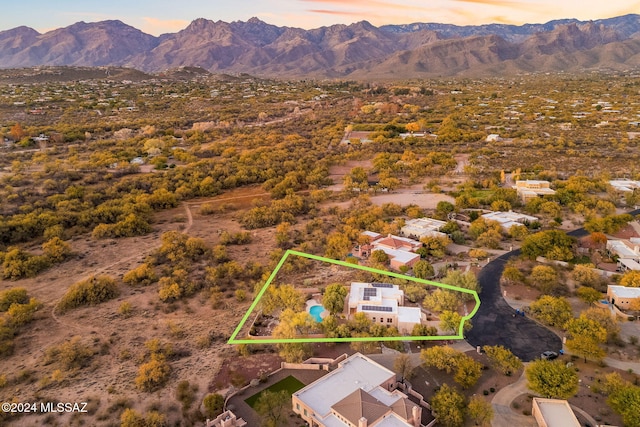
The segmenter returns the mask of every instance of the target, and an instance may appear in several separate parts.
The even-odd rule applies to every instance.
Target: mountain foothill
[[[309,30],[271,25],[256,18],[228,23],[198,18],[180,32],[152,36],[119,21],[81,22],[41,34],[35,30],[24,26],[0,32],[0,62],[2,69],[41,66],[109,66],[126,67],[153,73],[180,67],[199,67],[213,73],[245,73],[265,77],[298,78],[302,77],[366,79],[377,78],[412,78],[446,76],[495,76],[507,73],[546,72],[575,72],[587,70],[624,70],[637,67],[640,63],[640,15],[631,15],[585,22],[572,19],[552,21],[545,24],[462,26],[420,23],[376,27],[365,20],[349,25],[333,25]]]

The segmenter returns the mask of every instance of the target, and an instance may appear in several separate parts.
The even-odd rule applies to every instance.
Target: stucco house
[[[409,400],[406,395],[395,389],[397,382],[395,373],[357,352],[339,364],[338,368],[293,394],[292,399],[293,411],[312,427],[420,427],[422,408]]]
[[[416,307],[404,307],[404,292],[396,285],[385,283],[373,283],[353,282],[351,285],[348,302],[348,312],[350,317],[356,313],[363,313],[374,323],[396,327],[400,333],[406,334],[410,333],[415,325],[421,323],[422,315],[420,308]]]

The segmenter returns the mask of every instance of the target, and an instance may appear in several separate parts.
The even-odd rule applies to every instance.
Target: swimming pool
[[[311,307],[310,306],[309,312],[314,318],[317,322],[322,322],[322,318],[321,315],[325,310],[323,306],[321,305],[315,305]]]

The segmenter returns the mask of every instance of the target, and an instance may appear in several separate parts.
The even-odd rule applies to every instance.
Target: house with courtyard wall
[[[640,288],[627,287],[623,286],[615,285],[608,285],[607,290],[607,299],[609,302],[623,310],[629,310],[632,303],[640,300]]]
[[[635,270],[640,272],[640,241],[636,238],[631,240],[607,240],[606,247],[607,251],[612,255],[618,257],[618,269],[621,271]]]
[[[430,218],[418,218],[416,219],[410,219],[406,221],[404,226],[401,229],[401,235],[412,239],[419,240],[423,237],[446,237],[446,234],[438,231],[447,224],[445,221],[438,220]]]
[[[513,188],[516,189],[518,195],[521,199],[523,203],[525,203],[532,199],[542,196],[551,195],[555,194],[555,190],[551,189],[549,181],[539,180],[518,180]]]
[[[357,313],[364,313],[373,323],[396,327],[401,334],[410,334],[415,324],[420,324],[423,319],[423,315],[420,308],[416,307],[404,307],[404,292],[396,285],[385,283],[373,283],[353,282],[351,285],[348,302],[348,314],[350,317]]]
[[[244,427],[248,424],[242,418],[238,418],[234,413],[229,410],[227,410],[214,419],[212,420],[207,420],[205,424],[206,427]]]
[[[409,238],[391,235],[384,236],[378,233],[366,231],[361,234],[369,240],[368,244],[357,245],[354,249],[354,254],[367,259],[375,250],[381,250],[387,254],[389,258],[391,269],[399,270],[404,266],[411,268],[416,262],[420,260],[420,255],[414,252],[421,247],[422,243]]]
[[[407,396],[396,389],[397,380],[394,372],[382,366],[360,353],[356,353],[340,363],[338,368],[293,394],[292,399],[293,411],[312,427],[421,427],[422,408],[409,400]]]
[[[510,211],[506,212],[496,211],[483,214],[481,217],[487,220],[497,221],[501,226],[503,230],[508,232],[512,226],[517,225],[525,225],[539,220],[537,217],[532,216],[516,212]]]

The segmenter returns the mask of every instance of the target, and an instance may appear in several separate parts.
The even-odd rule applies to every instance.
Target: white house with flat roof
[[[446,234],[439,231],[442,227],[446,225],[445,221],[438,220],[430,218],[419,218],[415,219],[410,219],[406,221],[404,226],[401,229],[401,235],[418,240],[423,237],[446,237]]]
[[[550,399],[535,397],[534,396],[533,401],[532,413],[539,427],[579,427],[581,426],[569,404],[566,400]]]
[[[615,190],[622,192],[632,192],[636,189],[640,189],[640,181],[636,181],[627,179],[620,179],[618,180],[610,180],[609,183]]]
[[[618,307],[624,310],[630,309],[631,303],[635,301],[640,300],[640,288],[628,287],[616,285],[608,285],[607,290],[607,300]]]
[[[395,389],[396,383],[396,374],[360,353],[356,353],[339,364],[338,368],[293,394],[292,399],[293,411],[312,427],[420,427],[422,408],[409,400],[406,395]]]
[[[496,221],[501,224],[501,228],[505,231],[509,231],[512,226],[517,225],[525,225],[539,220],[536,217],[511,211],[506,212],[496,211],[480,215],[487,220],[491,220]]]
[[[521,199],[524,204],[531,199],[541,196],[551,195],[556,194],[554,190],[550,188],[550,184],[548,181],[540,180],[518,180],[513,188],[517,190],[517,194]]]
[[[404,307],[404,292],[396,285],[385,283],[373,283],[353,282],[350,289],[348,305],[349,315],[357,313],[364,313],[373,323],[396,327],[400,333],[406,334],[410,333],[415,325],[421,323],[422,317],[421,309],[417,307]]]
[[[633,241],[629,240],[607,240],[606,247],[610,254],[618,256],[618,266],[621,271],[635,270],[640,272],[640,244],[634,239]]]

